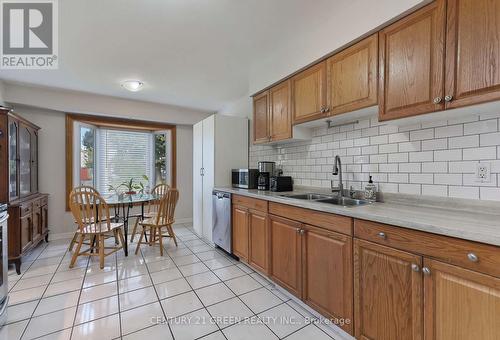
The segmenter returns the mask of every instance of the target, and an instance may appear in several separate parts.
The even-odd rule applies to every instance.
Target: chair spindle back
[[[90,224],[96,225],[96,231],[102,232],[103,231],[108,231],[111,229],[109,207],[102,196],[92,187],[88,186],[81,186],[73,189],[70,194],[69,201],[71,211],[81,231]]]
[[[156,213],[159,211],[161,199],[167,194],[170,188],[169,185],[165,184],[162,183],[157,185],[152,189],[151,194],[156,196],[156,198],[150,201],[148,205],[148,213]]]
[[[175,221],[174,218],[175,210],[179,197],[179,191],[176,189],[169,189],[163,197],[160,202],[159,209],[158,213],[156,217],[156,225],[167,225],[171,224]]]

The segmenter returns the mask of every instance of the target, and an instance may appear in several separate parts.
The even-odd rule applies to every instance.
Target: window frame
[[[159,133],[169,131],[171,138],[170,172],[171,176],[171,187],[176,188],[176,125],[157,122],[100,116],[67,113],[66,116],[66,202],[66,211],[70,211],[69,204],[69,195],[73,189],[74,165],[74,149],[76,145],[74,128],[76,123],[94,126],[98,129],[101,128],[112,128],[124,130],[149,131]]]

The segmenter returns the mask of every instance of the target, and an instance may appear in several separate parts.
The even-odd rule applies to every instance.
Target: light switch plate
[[[479,162],[481,163],[477,163],[475,177],[476,175],[476,181],[478,182],[485,183],[489,183],[491,179],[491,163],[485,162]]]

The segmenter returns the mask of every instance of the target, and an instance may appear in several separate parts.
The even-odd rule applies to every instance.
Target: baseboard
[[[191,223],[193,222],[193,218],[179,218],[181,219],[176,219],[176,223]]]

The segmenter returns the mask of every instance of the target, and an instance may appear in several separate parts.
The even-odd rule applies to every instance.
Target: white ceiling
[[[293,37],[308,30],[314,31],[324,18],[350,0],[107,0],[59,0],[59,70],[18,71],[0,71],[0,79],[18,82],[176,105],[210,111],[217,111],[226,104],[247,94],[249,73],[256,61],[264,59],[269,52],[290,42]],[[132,93],[121,88],[120,83],[127,79],[140,79],[146,83],[142,92]]]

